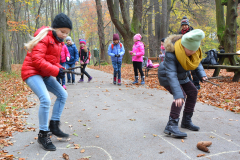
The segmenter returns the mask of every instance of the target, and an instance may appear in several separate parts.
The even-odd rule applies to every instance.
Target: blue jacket
[[[174,45],[173,45],[176,41],[177,40],[181,38],[182,37],[177,37],[180,35],[173,35],[163,41],[166,43],[164,45],[166,49],[165,60],[165,61],[161,63],[158,69],[158,76],[160,84],[160,85],[165,87],[170,86],[174,99],[184,98],[183,92],[180,85],[188,83],[190,81],[189,76],[189,71],[185,70],[181,65],[177,59],[175,53]],[[195,69],[197,76],[200,80],[204,77],[206,76],[206,74],[203,67],[201,63],[199,63],[199,66]]]
[[[122,61],[123,56],[125,52],[125,50],[123,45],[123,43],[121,48],[120,46],[120,41],[116,46],[115,44],[112,50],[112,45],[113,43],[110,44],[108,48],[108,55],[111,56],[111,60],[114,61]],[[118,54],[121,56],[119,57],[115,57],[115,55],[116,55]]]
[[[66,44],[67,47],[70,54],[70,61],[66,61],[66,63],[72,65],[70,64],[74,64],[74,63],[79,61],[79,56],[77,48],[75,44],[69,45]]]

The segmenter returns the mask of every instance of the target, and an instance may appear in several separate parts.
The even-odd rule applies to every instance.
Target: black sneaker
[[[61,138],[68,138],[69,136],[69,134],[67,134],[61,131],[59,127],[60,125],[60,121],[55,121],[51,120],[49,126],[49,128],[53,135],[54,135]]]
[[[68,79],[67,84],[71,84],[71,81],[69,80]]]
[[[52,142],[50,138],[51,134],[52,133],[48,131],[44,131],[40,130],[38,136],[38,142],[44,150],[49,151],[55,151],[56,149],[56,148]]]

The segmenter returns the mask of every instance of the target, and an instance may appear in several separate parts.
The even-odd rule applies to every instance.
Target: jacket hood
[[[175,51],[174,46],[175,42],[180,39],[181,39],[183,35],[179,34],[175,34],[171,35],[165,39],[164,43],[165,51],[168,52],[174,52]]]

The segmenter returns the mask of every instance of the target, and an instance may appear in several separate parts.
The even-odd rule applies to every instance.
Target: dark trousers
[[[135,62],[134,60],[133,64],[135,76],[138,76],[138,69],[142,78],[144,75],[143,71],[142,70],[142,62]]]
[[[194,111],[195,103],[196,105],[198,91],[197,90],[193,83],[190,80],[188,83],[180,85],[183,93],[184,95],[185,103],[184,112],[191,113]],[[171,107],[170,116],[171,118],[175,119],[179,118],[181,110],[183,105],[179,107],[180,106],[176,107],[175,102],[173,102]],[[164,88],[167,89],[172,95],[172,92],[170,86],[168,86]]]
[[[81,79],[83,79],[84,75],[85,74],[89,79],[91,77],[86,71],[85,69],[87,65],[88,64],[82,64],[84,65],[80,65],[82,66],[81,71],[82,75],[81,73]]]
[[[200,89],[200,83],[199,85],[200,80],[198,78],[195,70],[191,71],[191,72],[193,79],[192,81],[196,88],[199,89]]]

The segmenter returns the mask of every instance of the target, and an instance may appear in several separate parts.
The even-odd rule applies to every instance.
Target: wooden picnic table
[[[219,53],[217,54],[219,59],[218,61],[219,65],[213,65],[203,64],[203,67],[206,69],[215,69],[213,76],[213,77],[217,77],[218,76],[221,69],[227,69],[228,72],[234,72],[234,76],[232,81],[234,82],[238,82],[238,81],[240,77],[240,66],[238,62],[234,59],[234,56],[240,55],[240,54],[234,53]],[[223,65],[223,63],[225,59],[228,59],[230,63],[230,65]]]

